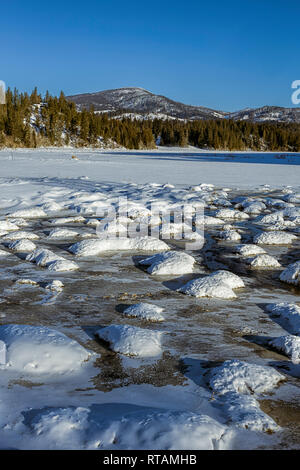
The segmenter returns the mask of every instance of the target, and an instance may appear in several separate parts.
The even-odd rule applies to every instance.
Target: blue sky
[[[99,1],[87,0],[83,2],[65,0],[48,2],[15,0],[5,4],[1,3],[0,28],[1,50],[1,66],[0,79],[10,86],[29,92],[36,84],[41,92],[48,90],[56,95],[62,88],[66,94],[89,92],[125,86],[139,86],[182,102],[230,111],[250,106],[272,105],[291,106],[291,82],[300,78],[300,2],[292,0],[280,0],[173,1]]]

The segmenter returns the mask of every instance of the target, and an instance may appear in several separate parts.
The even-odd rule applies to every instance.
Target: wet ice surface
[[[299,448],[300,438],[299,385],[300,367],[294,351],[298,344],[299,331],[281,316],[273,314],[266,305],[285,302],[300,305],[300,284],[280,281],[280,273],[300,259],[299,225],[300,209],[297,189],[261,187],[254,190],[218,187],[154,184],[100,183],[78,178],[70,180],[56,178],[39,180],[37,189],[24,190],[29,181],[25,179],[2,181],[3,196],[8,185],[10,193],[0,201],[0,219],[15,225],[2,224],[0,269],[0,323],[44,327],[54,330],[77,342],[82,363],[74,354],[76,366],[71,374],[63,368],[64,352],[55,353],[56,367],[60,367],[59,354],[62,358],[61,373],[41,373],[30,358],[30,347],[26,346],[27,367],[2,365],[0,380],[0,440],[2,448],[199,448]],[[115,202],[125,194],[132,202],[130,220],[147,216],[146,203],[158,200],[161,208],[183,201],[193,204],[205,201],[205,246],[200,250],[184,251],[184,240],[164,240],[169,250],[190,255],[195,260],[185,270],[184,257],[179,258],[180,269],[162,269],[163,275],[152,275],[140,261],[153,256],[152,248],[145,254],[132,246],[122,252],[114,242],[114,250],[79,257],[68,249],[76,243],[96,236],[95,227],[99,218],[95,213],[96,203]],[[122,348],[116,353],[104,334],[101,339],[96,333],[111,325],[120,325],[117,332],[128,326],[156,333],[160,340],[159,349],[149,357],[139,357]],[[189,282],[225,270],[237,274],[245,286],[233,287],[235,298],[225,299],[189,296],[178,290]],[[281,224],[280,231],[297,237],[282,237],[282,245],[256,244],[280,264],[266,269],[251,265],[251,260],[262,252],[253,248],[256,235],[267,232],[278,220]],[[128,306],[146,302],[163,309],[164,321],[151,322],[146,318],[124,314]],[[216,387],[212,377],[230,372],[234,384],[245,373],[250,370],[242,393]],[[219,238],[222,222],[241,235],[239,240]],[[254,385],[266,377],[272,378],[270,387],[263,390]],[[44,364],[53,363],[46,343]],[[26,242],[23,232],[36,235],[34,241]],[[48,269],[54,263],[61,263],[62,272]],[[157,244],[157,252],[165,252],[165,246]],[[245,363],[267,367],[250,369]],[[3,363],[5,352],[1,342],[0,352]],[[75,270],[67,270],[73,263],[79,267]],[[288,276],[298,275],[293,267]],[[277,214],[271,219],[259,217]],[[249,243],[249,249],[238,248]],[[7,362],[10,353],[7,341]],[[15,346],[14,359],[19,347]],[[212,223],[215,216],[220,220]]]

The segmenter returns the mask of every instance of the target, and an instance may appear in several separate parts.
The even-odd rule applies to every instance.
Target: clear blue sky
[[[30,91],[36,84],[41,92],[48,90],[56,95],[62,88],[66,94],[100,91],[106,89],[127,86],[139,86],[182,102],[230,111],[250,106],[272,105],[291,106],[291,82],[300,78],[300,0],[250,0],[198,1],[154,0],[146,2],[142,0],[86,1],[53,0],[48,2],[13,0],[0,5],[0,27],[1,49],[0,78],[9,85],[23,91]]]

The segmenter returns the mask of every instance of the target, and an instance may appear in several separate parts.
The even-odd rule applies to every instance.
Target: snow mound
[[[243,287],[244,285],[243,281],[237,276],[231,273],[224,271],[219,271],[208,276],[201,278],[192,280],[179,289],[178,288],[179,292],[185,293],[185,294],[197,297],[206,297],[228,299],[232,299],[237,297],[232,288]]]
[[[134,219],[138,217],[147,216],[151,216],[151,211],[147,208],[141,204],[131,203],[129,201],[128,205],[128,209],[127,213],[130,218]]]
[[[277,222],[277,223],[270,225],[266,225],[265,228],[266,231],[284,231],[289,228],[293,229],[297,226],[296,225],[294,222],[290,221],[284,221],[284,223]]]
[[[300,364],[300,337],[292,335],[287,335],[285,336],[278,337],[269,341],[268,344],[275,349],[280,352],[291,358],[292,362],[295,364]]]
[[[267,198],[264,201],[267,206],[270,207],[274,207],[280,209],[286,207],[287,203],[281,199]]]
[[[63,287],[64,289],[64,284],[59,280],[53,280],[45,286],[45,289],[56,291],[62,291]]]
[[[90,219],[86,219],[86,225],[93,227],[97,227],[97,226],[101,225],[101,224],[100,220],[93,218],[88,218]]]
[[[179,275],[193,272],[193,266],[196,260],[191,256],[184,252],[173,251],[169,251],[164,253],[154,255],[143,260],[139,261],[139,264],[149,266],[147,272],[154,275]]]
[[[3,237],[3,240],[22,240],[20,239],[34,240],[39,239],[39,236],[35,234],[32,232],[21,231],[17,231],[15,232],[11,232],[7,234],[7,235]]]
[[[147,408],[134,408],[130,405],[122,411],[122,407],[115,407],[114,413],[105,413],[99,404],[89,407],[83,407],[55,408],[43,410],[35,414],[29,425],[35,444],[38,448],[57,449],[85,449],[90,450],[95,449],[128,450],[132,449],[157,450],[214,450],[218,448],[230,448],[232,433],[228,432],[228,428],[207,415],[200,414],[188,411],[169,411]],[[114,406],[107,403],[106,408]]]
[[[85,240],[76,243],[69,248],[69,251],[79,256],[95,256],[108,251],[164,251],[169,249],[168,245],[161,240],[151,237],[142,237],[140,238],[121,238],[103,239]]]
[[[5,231],[5,232],[9,231],[18,230],[18,228],[19,228],[17,224],[4,220],[0,220],[0,231]]]
[[[29,225],[29,224],[25,219],[21,218],[10,218],[10,223],[15,225],[17,227],[14,230],[18,229],[18,227],[25,227]]]
[[[297,239],[297,236],[290,233],[286,233],[281,231],[274,231],[266,233],[264,232],[259,234],[254,237],[254,243],[260,244],[273,245],[283,245],[290,244],[295,240]]]
[[[220,281],[215,281],[208,276],[203,278],[190,281],[185,285],[178,291],[186,294],[197,297],[206,297],[227,299],[231,299],[236,298],[236,295],[230,287],[224,283]]]
[[[164,309],[155,305],[147,303],[139,303],[130,306],[123,311],[123,314],[130,317],[135,317],[140,318],[144,320],[150,321],[157,322],[163,321],[165,319],[161,312],[163,312]]]
[[[54,201],[49,201],[51,202],[47,202],[42,205],[42,209],[49,215],[58,213],[62,211],[63,209],[63,207],[61,205]]]
[[[16,281],[16,285],[17,284],[27,285],[38,286],[38,283],[36,281],[29,279],[21,278]]]
[[[266,251],[262,248],[254,244],[240,244],[242,245],[238,245],[235,247],[235,251],[244,257],[253,255],[264,254],[265,252]]]
[[[204,191],[214,191],[212,190],[216,187],[215,186],[214,184],[206,183],[202,183],[199,185],[192,186],[188,189],[191,191],[201,192]]]
[[[218,238],[222,239],[226,241],[237,241],[241,240],[241,236],[237,231],[230,229],[225,229],[227,230],[220,231],[218,234]]]
[[[270,391],[282,381],[286,379],[284,376],[274,369],[268,367],[236,360],[227,360],[222,365],[213,369],[210,373],[209,385],[223,403],[223,408],[229,418],[236,426],[255,431],[274,431],[278,430],[277,424],[267,415],[261,411],[255,395]]]
[[[232,205],[230,201],[229,201],[225,198],[220,197],[218,198],[217,198],[212,201],[213,205],[217,206],[218,207],[231,207]]]
[[[210,226],[219,225],[223,225],[224,223],[225,222],[221,219],[216,217],[210,216],[205,215],[204,218],[204,225]]]
[[[209,297],[216,298],[229,299],[236,298],[236,295],[232,289],[244,287],[244,283],[240,277],[232,273],[227,271],[220,270],[213,273],[203,278],[191,280],[185,285],[179,289],[179,292],[185,293],[185,294],[197,297]]]
[[[257,217],[254,222],[260,224],[265,225],[279,223],[284,224],[284,220],[282,211],[272,213]]]
[[[84,361],[90,357],[90,353],[75,341],[69,338],[60,332],[46,327],[42,327],[25,325],[13,325],[0,325],[0,339],[6,344],[7,350],[7,366],[14,371],[32,374],[60,374],[73,372],[79,369]]]
[[[215,368],[211,371],[210,378],[210,386],[219,396],[229,392],[235,392],[241,394],[260,394],[271,390],[281,381],[286,378],[276,370],[270,367],[253,364],[237,360],[227,360],[222,365]]]
[[[9,249],[16,252],[30,252],[36,249],[36,245],[34,243],[27,239],[20,239],[22,240],[17,240],[10,243],[8,246]]]
[[[35,207],[31,208],[25,209],[21,209],[9,214],[7,214],[7,217],[12,218],[19,218],[30,219],[46,217],[47,215],[45,211],[41,208]]]
[[[290,194],[289,194],[284,197],[285,201],[292,203],[296,203],[299,204],[300,202],[300,193],[292,193]]]
[[[85,222],[85,218],[81,216],[75,216],[73,217],[67,217],[63,218],[63,217],[50,220],[49,223],[52,225],[63,225],[69,223],[83,223]]]
[[[227,209],[221,209],[217,211],[215,215],[217,218],[226,219],[242,220],[246,220],[249,219],[249,215],[244,212],[238,211],[239,210]]]
[[[77,232],[73,230],[65,229],[60,229],[56,228],[58,229],[54,229],[49,233],[48,238],[51,239],[71,239],[79,236],[81,235]]]
[[[266,209],[266,205],[263,202],[257,201],[253,202],[246,202],[242,203],[242,205],[244,208],[244,212],[248,214],[258,214],[264,210]]]
[[[127,325],[111,325],[98,330],[96,333],[101,339],[108,342],[113,351],[126,355],[131,356],[147,357],[156,356],[161,353],[161,340],[162,332],[149,330]]]
[[[0,249],[0,257],[5,257],[10,255],[10,253],[4,250]]]
[[[287,267],[280,275],[280,280],[287,283],[296,285],[300,285],[300,260],[296,262],[291,264],[287,266]]]
[[[280,264],[275,257],[271,256],[267,254],[260,254],[249,260],[249,263],[251,267],[256,268],[280,268],[281,266]]]
[[[73,271],[78,269],[79,267],[75,262],[63,259],[59,259],[54,261],[47,264],[47,269],[50,271],[56,272],[60,272]]]
[[[246,287],[243,281],[240,277],[235,274],[225,270],[219,270],[210,274],[210,278],[216,281],[221,281],[233,289]]]
[[[187,225],[188,224],[180,223],[170,223],[163,221],[162,229],[161,230],[161,234],[163,238],[168,238],[172,235],[176,238],[181,238],[183,234],[193,235],[192,234],[192,228]]]
[[[296,304],[285,302],[280,303],[268,304],[266,307],[267,311],[271,313],[274,316],[279,316],[282,320],[286,321],[288,326],[296,336],[300,334],[300,307]]]
[[[127,232],[127,227],[118,221],[112,220],[114,221],[106,222],[105,224],[101,223],[100,224],[97,228],[97,233],[100,237],[100,234],[106,235],[107,234],[111,234],[116,236],[118,234],[121,236],[126,236]]]
[[[275,432],[280,429],[274,420],[260,409],[259,404],[255,397],[247,395],[242,395],[235,392],[229,392],[222,397],[222,408],[232,423],[237,427],[256,432]]]
[[[40,266],[44,267],[55,261],[59,260],[63,260],[64,258],[47,249],[39,248],[33,251],[33,252],[26,256],[26,260],[31,262],[35,262],[38,266]]]

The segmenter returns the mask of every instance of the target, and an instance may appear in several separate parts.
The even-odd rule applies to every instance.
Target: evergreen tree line
[[[243,150],[300,151],[300,124],[292,123],[276,123],[272,122],[256,123],[245,121],[236,121],[224,119],[187,121],[171,119],[167,120],[156,119],[152,120],[145,119],[141,120],[126,118],[117,119],[114,115],[94,112],[93,106],[88,110],[78,110],[73,102],[68,101],[62,91],[59,97],[51,96],[48,92],[42,97],[35,88],[31,94],[21,93],[8,89],[6,93],[6,105],[0,105],[0,147],[29,147],[70,145],[98,147],[118,145],[131,149],[153,149],[158,141],[160,145],[169,146],[183,146],[192,145],[201,148],[221,150]]]

